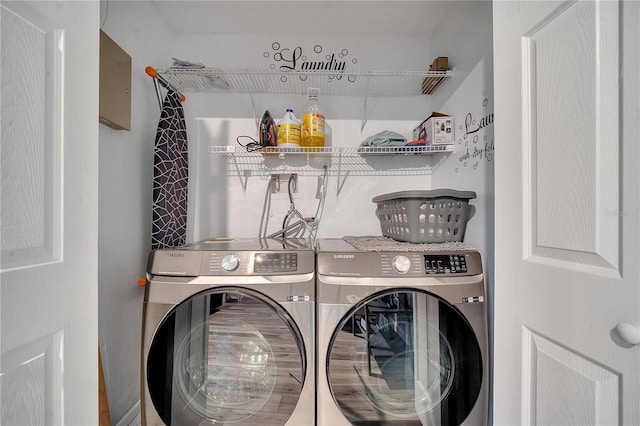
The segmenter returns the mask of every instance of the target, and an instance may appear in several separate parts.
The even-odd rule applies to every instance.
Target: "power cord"
[[[245,135],[241,135],[236,138],[237,142],[239,145],[247,150],[247,152],[253,152],[263,148],[263,146],[259,141],[254,138],[250,136]],[[246,144],[242,144],[240,141],[241,138],[248,139],[250,140]]]
[[[288,183],[288,192],[290,207],[288,211],[283,219],[281,229],[269,235],[265,235],[268,224],[268,216],[270,212],[271,193],[274,179],[270,179],[264,201],[262,218],[260,226],[259,234],[261,238],[306,239],[308,244],[312,244],[315,240],[326,198],[326,193],[328,174],[328,169],[325,165],[323,175],[319,190],[319,200],[315,216],[306,219],[296,207],[293,198],[293,191],[292,187],[296,178],[291,174]]]

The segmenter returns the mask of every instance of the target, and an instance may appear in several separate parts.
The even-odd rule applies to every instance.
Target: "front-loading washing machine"
[[[479,426],[488,424],[488,346],[485,284],[480,254],[461,243],[429,244],[400,243],[383,237],[350,237],[342,239],[319,239],[316,250],[317,308],[318,388],[317,395],[318,425],[436,425],[449,426],[468,425]]]
[[[296,240],[242,239],[212,239],[182,247],[152,251],[149,256],[143,311],[143,328],[141,365],[142,425],[172,425],[177,426],[226,424],[243,425],[307,425],[315,422],[315,365],[314,361],[315,301],[315,254],[313,249]]]

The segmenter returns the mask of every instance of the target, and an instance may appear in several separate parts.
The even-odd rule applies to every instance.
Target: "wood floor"
[[[367,348],[365,339],[360,335],[354,335],[349,328],[340,332],[336,337],[332,350],[329,369],[331,388],[342,411],[354,424],[383,424],[422,425],[415,412],[415,392],[413,388],[413,375],[407,374],[413,368],[413,357],[411,351],[405,352],[396,356],[371,356],[371,375],[367,363]]]
[[[304,372],[297,343],[288,327],[274,311],[260,301],[246,297],[230,299],[209,316],[207,352],[206,381],[194,384],[198,394],[191,399],[191,408],[216,423],[231,423],[239,425],[283,425],[296,405],[301,391]],[[257,411],[261,411],[262,417],[252,416]],[[210,425],[212,421],[203,421],[201,425]],[[195,377],[205,377],[196,371]]]
[[[297,342],[286,323],[270,308],[259,301],[246,296],[238,299],[230,298],[210,315],[207,332],[206,357],[194,357],[188,368],[193,379],[189,399],[190,408],[209,420],[202,421],[200,425],[222,424],[253,425],[283,425],[297,404],[302,388],[304,373]],[[413,373],[413,353],[411,349],[392,352],[383,350],[371,358],[371,372],[367,363],[368,350],[362,333],[354,335],[350,328],[340,332],[335,340],[330,362],[330,380],[332,389],[341,409],[354,424],[382,425],[389,424],[408,426],[422,425],[415,411],[415,394]],[[257,411],[261,411],[262,417],[252,416]]]

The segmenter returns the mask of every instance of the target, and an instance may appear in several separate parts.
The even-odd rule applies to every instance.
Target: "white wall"
[[[271,61],[271,44],[275,42],[288,47],[301,46],[306,53],[317,43],[326,51],[339,51],[346,47],[350,57],[357,57],[357,69],[425,70],[435,56],[449,56],[451,67],[455,67],[455,77],[446,81],[432,96],[378,98],[368,100],[366,125],[361,132],[359,119],[363,112],[361,98],[334,96],[320,98],[333,132],[333,146],[349,147],[356,146],[364,139],[382,130],[394,130],[411,140],[413,128],[426,116],[444,106],[452,113],[461,114],[474,105],[465,105],[465,92],[480,90],[492,92],[492,87],[484,87],[487,75],[481,76],[482,81],[460,88],[490,50],[492,42],[491,2],[456,2],[443,18],[432,41],[416,37],[391,35],[347,38],[324,35],[291,36],[286,34],[260,35],[180,35],[176,37],[175,55],[212,66],[227,64],[231,68],[265,68]],[[192,199],[191,238],[195,240],[216,236],[257,237],[268,174],[248,178],[245,187],[239,178],[223,173],[227,166],[223,160],[207,153],[207,145],[235,145],[238,134],[256,136],[252,100],[248,95],[215,96],[196,93],[186,107],[189,127],[198,131],[190,133],[190,144],[198,146],[191,149],[196,197]],[[376,195],[401,190],[431,188],[431,175],[417,176],[349,176],[343,183],[334,176],[330,177],[325,210],[317,237],[338,237],[344,235],[380,235],[380,228],[371,199]],[[267,108],[277,121],[288,107],[293,107],[299,117],[304,101],[303,96],[254,96],[255,112],[259,118]],[[315,213],[317,178],[301,176],[301,198],[293,200],[304,215]],[[273,200],[270,218],[271,230],[276,230],[289,206],[287,197]],[[489,250],[491,230],[483,226],[479,236],[471,239],[476,229],[469,229],[470,239],[480,248]],[[457,173],[444,167],[433,174],[445,180]],[[455,93],[459,99],[455,104],[443,105]],[[482,182],[477,182],[481,196],[485,193]],[[203,51],[197,46],[208,46]],[[479,217],[488,213],[481,210]],[[342,183],[340,194],[336,189]]]
[[[243,95],[216,95],[202,93],[190,94],[185,107],[190,138],[191,184],[192,191],[189,226],[191,241],[217,236],[257,237],[269,173],[253,173],[245,184],[236,176],[228,176],[226,167],[233,168],[233,164],[208,152],[208,145],[237,146],[236,138],[240,135],[257,136],[254,114],[260,117],[268,109],[277,122],[288,108],[293,108],[297,116],[301,115],[305,99],[303,95]],[[213,66],[223,63],[230,68],[268,68],[271,60],[273,42],[292,48],[299,46],[306,52],[321,44],[323,51],[321,57],[326,53],[348,51],[346,59],[357,58],[357,64],[346,62],[354,70],[426,70],[431,61],[430,45],[424,37],[399,36],[339,37],[324,35],[251,34],[247,35],[179,35],[175,37],[175,56]],[[363,97],[347,96],[324,96],[320,95],[320,102],[333,132],[332,147],[357,147],[365,138],[383,130],[393,130],[411,140],[413,128],[431,111],[431,98],[423,96],[369,98],[365,112]],[[337,175],[329,177],[327,197],[318,237],[337,237],[345,235],[380,235],[380,228],[371,199],[376,195],[407,189],[429,189],[430,176],[417,176],[350,176],[339,183]],[[300,197],[293,201],[304,216],[314,216],[317,206],[316,192],[318,181],[316,176],[300,176]],[[273,198],[269,231],[275,232],[289,208],[289,200],[285,197]],[[366,112],[366,124],[361,131],[362,115]],[[208,46],[204,51],[194,46]]]
[[[446,81],[432,96],[434,110],[453,115],[455,127],[456,152],[445,161],[433,174],[433,187],[450,187],[455,189],[476,191],[478,198],[472,202],[476,208],[476,214],[468,225],[465,240],[482,251],[490,291],[492,287],[493,273],[493,109],[492,16],[492,2],[480,1],[455,2],[438,28],[433,39],[432,49],[435,56],[449,56],[450,67],[455,67],[455,77]]]
[[[198,240],[215,236],[257,237],[270,173],[253,170],[251,176],[246,179],[246,191],[241,178],[227,175],[227,167],[234,171],[232,159],[227,166],[224,156],[206,153],[208,145],[222,145],[235,144],[235,136],[242,134],[253,134],[255,127],[252,119],[238,119],[199,118],[197,122],[196,151],[198,170],[192,169],[197,177],[194,181],[197,186],[193,214],[194,232],[193,239]],[[317,237],[340,237],[346,235],[381,235],[380,224],[375,215],[375,206],[372,202],[372,197],[386,193],[409,189],[428,189],[430,185],[430,175],[405,176],[401,170],[397,170],[393,176],[382,176],[332,175],[328,178],[326,203]],[[371,120],[360,133],[360,120],[330,120],[333,133],[333,146],[356,147],[365,137],[386,129],[393,130],[410,139],[416,122],[411,120]],[[299,197],[293,199],[297,208],[305,217],[314,216],[317,209],[318,200],[316,196],[319,178],[315,176],[299,176]],[[290,205],[287,194],[272,196],[267,234],[278,230]],[[425,157],[402,156],[398,158],[374,158],[370,161],[403,168],[408,164],[426,166],[430,159]],[[343,159],[343,169],[348,169],[347,159]],[[334,170],[339,159],[334,157]],[[306,156],[299,159],[306,162]]]
[[[203,63],[208,66],[232,69],[270,69],[271,65],[280,66],[281,62],[274,61],[274,43],[282,49],[301,48],[304,56],[309,60],[323,60],[326,55],[334,54],[336,58],[345,61],[347,70],[416,71],[427,70],[431,61],[430,42],[425,37],[411,36],[394,36],[392,32],[384,35],[346,36],[303,34],[284,34],[275,32],[271,34],[178,34],[174,35],[170,56]],[[191,117],[254,117],[250,95],[201,94],[190,94],[185,107]],[[367,119],[418,119],[430,109],[431,101],[428,96],[389,98],[368,98]],[[328,119],[360,119],[362,115],[363,97],[338,96],[326,97],[321,93],[320,98]],[[304,103],[303,93],[298,96],[254,95],[255,108],[259,117],[268,108],[275,118],[283,116],[286,108],[293,108],[297,116]],[[167,57],[161,65],[170,66],[171,60]],[[313,51],[318,47],[323,50],[319,53]]]
[[[475,191],[477,198],[469,203],[474,206],[475,211],[466,228],[465,241],[482,252],[487,278],[492,282],[493,277],[494,181],[493,96],[493,67],[491,51],[475,67],[449,100],[442,106],[441,111],[452,114],[454,118],[456,152],[447,158],[433,173],[432,180],[433,188],[450,188]]]
[[[100,124],[99,182],[99,338],[112,421],[116,424],[140,399],[140,352],[143,288],[137,285],[138,278],[145,276],[146,258],[150,249],[153,151],[156,124],[159,118],[159,108],[152,81],[144,72],[146,66],[155,64],[166,58],[165,47],[168,33],[148,2],[109,1],[105,22],[106,3],[102,2],[101,17],[102,29],[132,57],[132,110],[131,131],[118,131]]]
[[[437,112],[464,81],[491,48],[493,39],[492,28],[492,6],[491,1],[455,1],[436,30],[432,39],[432,52],[434,56],[449,56],[449,68],[455,68],[455,77],[444,82],[432,96],[433,107]]]
[[[448,81],[432,96],[434,109],[454,116],[455,128],[456,152],[433,173],[433,186],[476,191],[477,199],[471,202],[476,209],[475,214],[468,223],[465,241],[479,249],[483,257],[488,298],[490,337],[490,350],[493,350],[494,258],[494,193],[493,108],[494,103],[493,88],[493,27],[492,6],[490,2],[456,2],[446,15],[433,40],[433,53],[438,56],[449,56],[451,66],[455,67],[455,78]],[[490,424],[492,423],[493,401],[491,394],[489,401]],[[494,362],[490,359],[490,369]]]

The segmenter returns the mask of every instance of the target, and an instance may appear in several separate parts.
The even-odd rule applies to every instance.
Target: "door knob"
[[[626,343],[633,346],[640,344],[640,327],[627,322],[620,322],[616,325],[615,329],[620,338]]]

